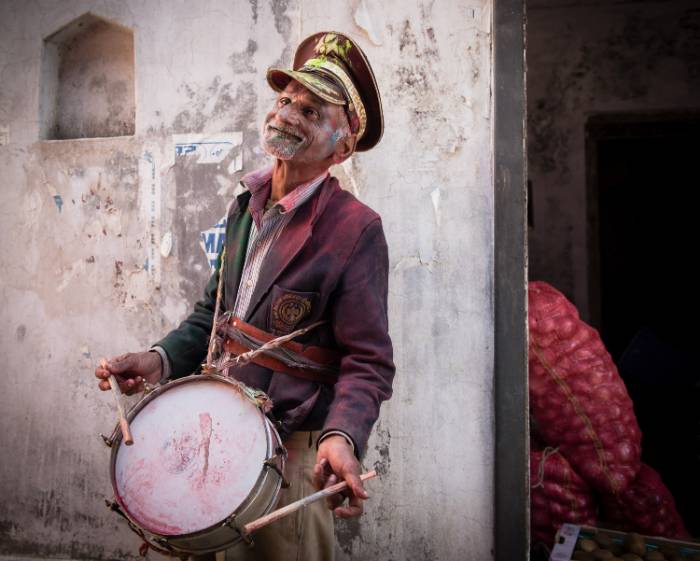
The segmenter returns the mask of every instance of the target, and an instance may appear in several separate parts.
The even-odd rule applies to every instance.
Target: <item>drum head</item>
[[[114,465],[114,483],[118,501],[134,521],[149,532],[166,536],[181,535],[203,530],[222,521],[242,504],[253,489],[260,475],[267,456],[267,437],[264,415],[232,385],[223,381],[197,376],[184,383],[165,388],[142,408],[130,422],[135,444],[127,446],[120,442]]]

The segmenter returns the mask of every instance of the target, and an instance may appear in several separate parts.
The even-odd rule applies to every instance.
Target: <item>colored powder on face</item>
[[[283,160],[289,160],[293,158],[303,143],[303,142],[290,135],[272,128],[269,125],[265,127],[262,144],[264,150],[273,157]]]

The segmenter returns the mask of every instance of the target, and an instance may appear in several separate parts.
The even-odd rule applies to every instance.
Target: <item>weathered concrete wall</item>
[[[589,317],[588,278],[588,250],[586,236],[586,192],[585,125],[588,115],[605,112],[647,112],[675,110],[696,110],[700,108],[700,10],[695,0],[604,3],[581,1],[534,0],[528,4],[527,48],[528,70],[528,147],[529,177],[533,184],[534,227],[529,234],[529,278],[551,282],[573,299],[585,320]]]
[[[491,159],[491,0],[391,2],[263,1],[154,2],[78,1],[27,3],[18,0],[0,3],[0,123],[2,188],[0,192],[2,357],[0,497],[0,554],[82,558],[134,558],[139,541],[101,502],[110,492],[107,451],[97,435],[114,427],[112,396],[96,391],[92,372],[99,357],[145,348],[185,316],[204,285],[209,269],[198,236],[220,218],[240,176],[267,160],[259,146],[260,121],[274,97],[263,78],[268,65],[289,63],[295,45],[303,37],[322,28],[346,30],[362,42],[376,72],[385,107],[386,131],[382,143],[369,153],[356,156],[337,171],[345,186],[382,214],[391,254],[390,323],[396,350],[395,396],[384,407],[365,461],[366,467],[383,466],[387,474],[369,486],[372,497],[361,520],[338,525],[340,559],[407,560],[490,559],[492,546],[493,205]],[[134,30],[136,125],[134,137],[40,141],[39,90],[42,39],[88,11]],[[175,154],[176,134],[241,131],[243,143],[214,164]]]

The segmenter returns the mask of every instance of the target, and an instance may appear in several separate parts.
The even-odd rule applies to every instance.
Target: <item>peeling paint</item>
[[[254,23],[257,23],[258,19],[258,0],[248,0],[251,8],[251,12],[252,18]]]
[[[292,21],[287,12],[291,0],[270,0],[269,4],[272,11],[273,12],[275,27],[278,33],[284,38],[289,40],[292,25]]]
[[[63,204],[62,196],[59,194],[53,196],[53,199],[57,208],[60,214]]]
[[[172,248],[173,240],[172,236],[172,232],[169,231],[164,234],[160,244],[160,252],[162,257],[166,258],[170,255]]]
[[[354,20],[356,25],[365,32],[366,36],[374,45],[379,46],[383,45],[384,41],[381,24],[378,17],[375,13],[377,5],[375,4],[369,5],[367,0],[360,0],[354,12]]]
[[[440,226],[440,189],[436,188],[430,194],[434,212],[435,221],[438,227]]]
[[[71,264],[61,269],[61,279],[59,283],[56,287],[56,292],[63,292],[74,279],[82,277],[85,273],[86,269],[86,263],[84,259],[79,259]]]
[[[392,272],[396,273],[416,268],[423,267],[432,273],[435,262],[433,261],[425,261],[419,256],[406,256],[408,257],[403,257],[392,267]]]
[[[222,82],[221,76],[216,76],[206,87],[184,83],[180,86],[179,91],[183,92],[188,99],[183,108],[173,120],[171,130],[176,133],[204,133],[208,130],[243,130],[251,115],[251,111],[255,109],[255,97],[253,85],[249,82],[238,82],[234,89],[234,82]]]
[[[375,462],[373,467],[381,477],[389,475],[391,467],[390,447],[391,443],[391,434],[389,429],[384,429],[381,420],[377,425],[375,429],[376,438],[375,439],[375,451],[378,458]]]
[[[243,73],[255,73],[256,70],[254,64],[254,56],[258,49],[257,42],[252,39],[249,39],[245,50],[241,52],[235,52],[230,55],[228,61],[234,73],[238,74]]]

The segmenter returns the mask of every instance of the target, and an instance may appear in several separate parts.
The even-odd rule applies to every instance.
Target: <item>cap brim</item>
[[[267,73],[267,80],[272,89],[279,92],[285,89],[292,79],[298,82],[322,99],[330,103],[338,105],[345,105],[347,102],[341,90],[330,82],[313,73],[276,68],[270,68]]]

